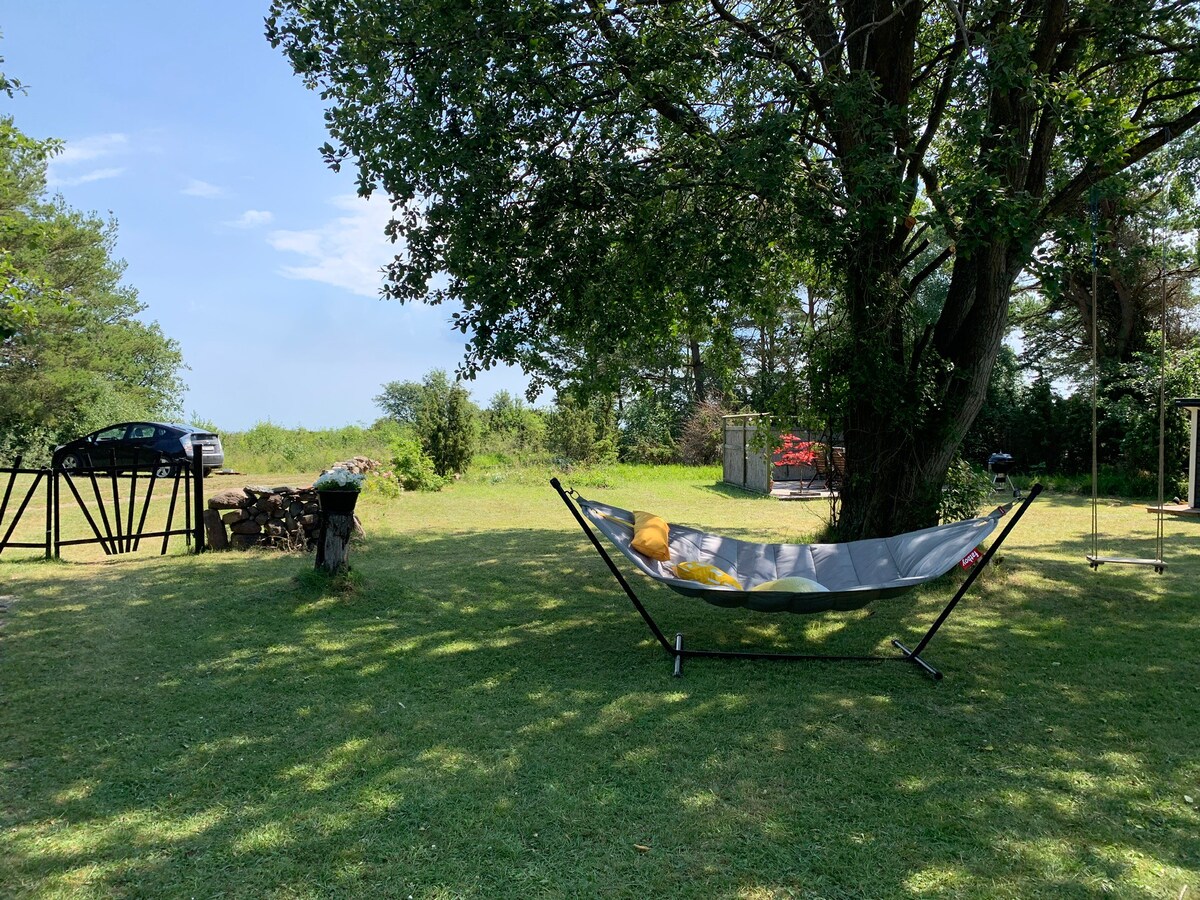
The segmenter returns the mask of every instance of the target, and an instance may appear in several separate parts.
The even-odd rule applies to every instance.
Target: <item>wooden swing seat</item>
[[[1087,555],[1086,559],[1090,566],[1094,569],[1105,563],[1112,564],[1153,567],[1157,573],[1161,574],[1167,568],[1167,563],[1160,559],[1115,557],[1110,557]]]

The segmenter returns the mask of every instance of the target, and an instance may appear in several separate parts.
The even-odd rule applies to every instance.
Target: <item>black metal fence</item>
[[[72,472],[48,468],[36,469],[22,468],[19,456],[12,468],[0,468],[0,478],[7,477],[0,509],[0,554],[7,548],[43,549],[46,557],[61,558],[63,546],[99,545],[107,557],[137,552],[145,541],[161,540],[159,554],[166,554],[171,537],[182,537],[188,547],[198,553],[206,549],[202,515],[204,503],[202,454],[197,447],[189,464],[164,466],[158,456],[134,449],[132,458],[119,462],[114,450],[105,464],[89,466],[86,470]],[[40,487],[45,493],[44,538],[40,541],[16,541],[12,538]],[[64,513],[69,516],[79,512],[91,535],[83,538],[64,537]],[[157,517],[150,518],[152,501],[166,490],[169,499],[162,527],[155,528]],[[11,518],[6,520],[19,476],[34,476]]]

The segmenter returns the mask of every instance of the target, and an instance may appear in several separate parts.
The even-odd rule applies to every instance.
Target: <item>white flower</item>
[[[336,467],[322,473],[314,482],[314,487],[318,490],[335,490],[339,489],[356,491],[360,491],[366,478],[364,474],[353,473],[344,467]]]

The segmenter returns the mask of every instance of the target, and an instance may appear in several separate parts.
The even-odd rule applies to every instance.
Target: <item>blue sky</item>
[[[308,91],[262,35],[266,2],[225,0],[149,3],[127,0],[8,3],[0,16],[5,73],[24,82],[29,93],[0,105],[28,135],[65,139],[67,150],[50,165],[51,186],[73,207],[115,217],[120,227],[116,254],[127,262],[126,280],[148,307],[143,315],[180,343],[187,366],[184,412],[234,431],[261,421],[313,428],[372,422],[380,413],[371,400],[388,380],[416,380],[435,366],[452,372],[463,354],[464,336],[450,329],[447,307],[406,306],[379,299],[380,268],[394,253],[383,234],[388,209],[382,198],[367,202],[355,197],[352,172],[333,173],[324,167],[317,149],[325,140],[320,97]],[[486,372],[468,386],[481,404],[498,390],[524,391],[525,380],[518,371]]]

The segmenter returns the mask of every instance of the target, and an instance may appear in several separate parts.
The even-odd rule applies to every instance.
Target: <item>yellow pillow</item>
[[[668,542],[669,527],[667,522],[658,516],[642,511],[634,511],[634,537],[631,543],[633,549],[646,556],[659,561],[669,561],[670,557]]]
[[[816,581],[802,576],[793,576],[763,583],[751,588],[752,591],[767,591],[793,593],[829,592],[828,588]]]
[[[695,561],[683,561],[675,565],[676,576],[681,579],[695,581],[706,585],[731,587],[741,589],[740,583],[726,572],[716,566]]]

